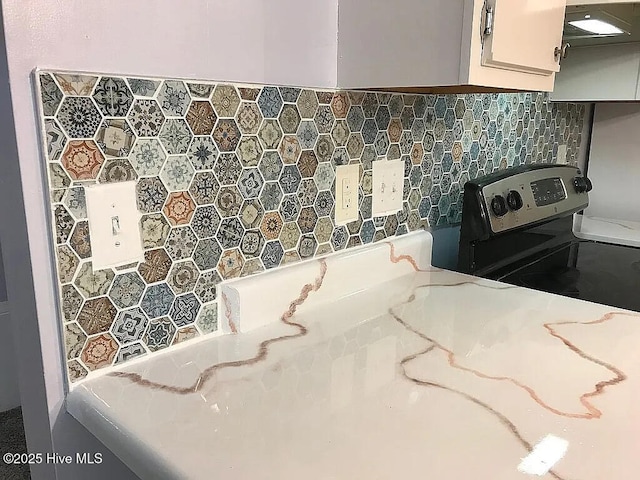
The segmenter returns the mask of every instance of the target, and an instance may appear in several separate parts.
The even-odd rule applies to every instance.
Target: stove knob
[[[511,189],[507,196],[507,203],[510,209],[514,211],[521,209],[523,205],[523,201],[521,196],[519,192]]]
[[[501,217],[508,213],[507,204],[504,197],[500,195],[495,195],[491,202],[491,210],[497,217]]]
[[[575,191],[578,193],[583,193],[588,192],[592,190],[592,183],[588,178],[584,177],[574,177],[573,182]]]

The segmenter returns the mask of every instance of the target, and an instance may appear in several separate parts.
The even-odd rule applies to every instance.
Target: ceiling
[[[566,12],[563,41],[570,43],[572,47],[635,42],[640,42],[640,3],[627,3],[625,4],[598,4],[574,6],[567,6]],[[630,35],[625,34],[616,36],[590,36],[585,32],[570,25],[567,22],[578,17],[582,17],[588,14],[596,17],[604,15],[627,24],[624,28]]]

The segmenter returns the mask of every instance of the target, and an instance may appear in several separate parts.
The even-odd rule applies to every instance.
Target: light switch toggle
[[[120,221],[118,216],[113,216],[111,220],[112,222],[112,232],[114,236],[115,236],[119,235],[121,230],[120,227]],[[119,243],[117,241],[116,246],[119,246]]]
[[[336,190],[335,219],[336,225],[341,225],[358,220],[358,193],[360,169],[359,165],[353,165],[348,165],[338,166],[336,170]]]

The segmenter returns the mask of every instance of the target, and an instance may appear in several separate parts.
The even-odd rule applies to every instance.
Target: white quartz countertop
[[[519,462],[541,438],[551,434],[570,442],[566,455],[544,478],[596,480],[635,478],[640,470],[640,409],[637,402],[640,392],[640,316],[629,312],[444,271],[412,274],[356,297],[305,313],[303,301],[290,320],[305,327],[277,323],[245,334],[217,337],[122,368],[129,376],[105,375],[82,383],[68,396],[68,410],[143,478],[236,479],[512,479],[532,477],[516,470]],[[380,313],[364,321],[358,313],[364,310]]]
[[[608,243],[624,245],[635,247],[640,247],[640,223],[632,221],[595,217],[584,215],[576,215],[574,219],[574,230],[576,235],[580,238]]]

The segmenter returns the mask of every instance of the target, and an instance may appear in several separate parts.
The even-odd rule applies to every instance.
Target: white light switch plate
[[[94,270],[119,266],[138,261],[144,261],[142,243],[139,224],[141,216],[137,208],[136,182],[123,182],[90,186],[85,189],[89,227],[91,239],[92,261]]]
[[[358,220],[359,190],[359,184],[360,168],[358,164],[339,166],[336,169],[336,188],[335,219],[336,225],[341,225]]]
[[[373,161],[373,188],[372,211],[373,216],[376,217],[392,214],[402,209],[404,181],[404,162],[400,160],[387,161],[383,160]]]

